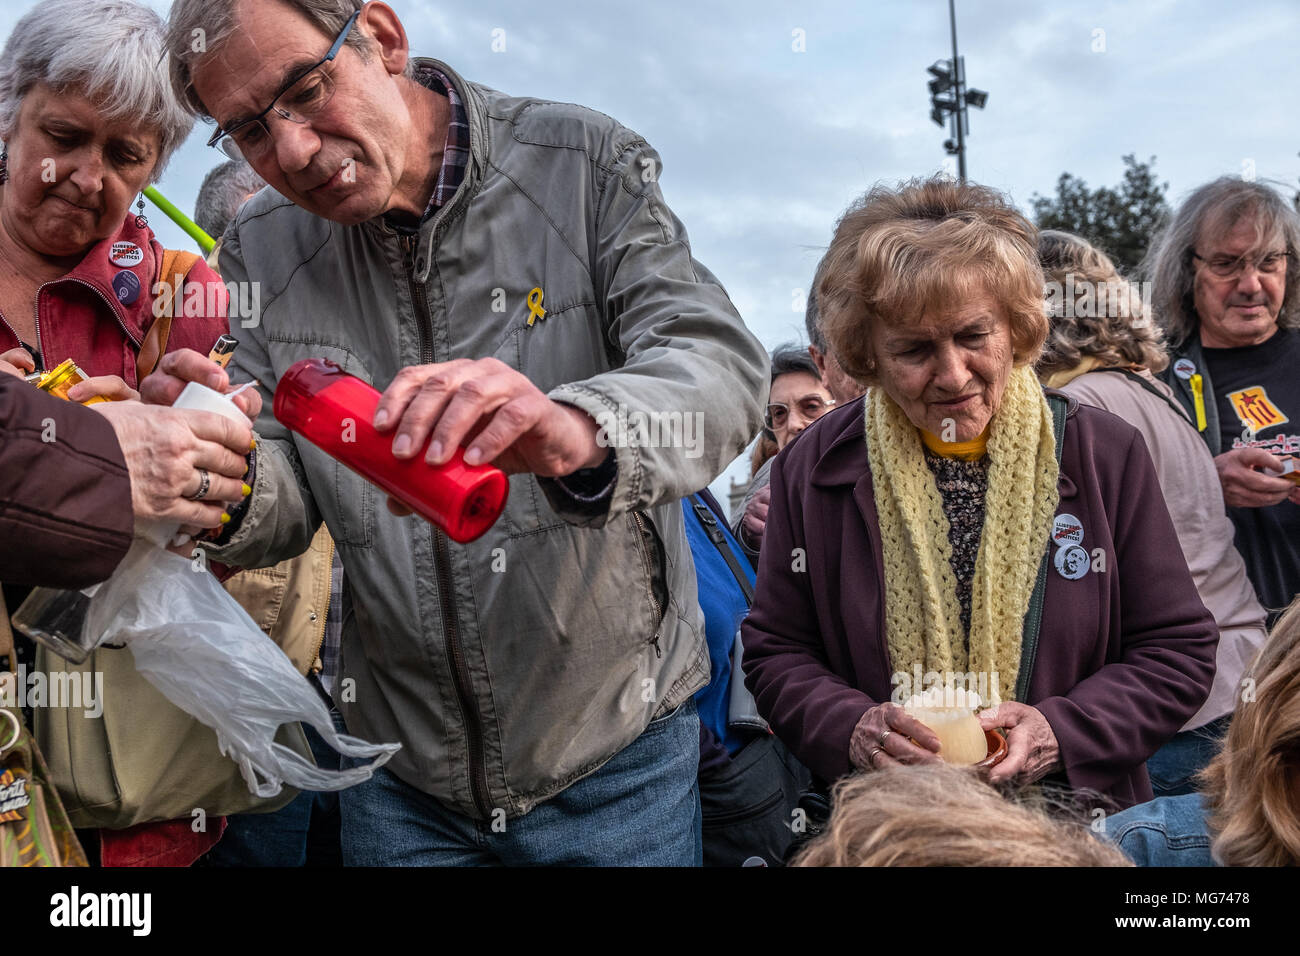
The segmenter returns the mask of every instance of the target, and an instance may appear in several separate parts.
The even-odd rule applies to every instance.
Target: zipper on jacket
[[[653,584],[655,564],[653,557],[646,542],[646,529],[645,520],[639,511],[633,511],[632,516],[638,530],[638,539],[647,574],[647,590],[650,601],[655,613],[655,620],[662,622],[663,612],[654,592]],[[662,651],[660,645],[657,629],[652,640],[657,658],[662,658]]]
[[[459,635],[459,618],[453,595],[448,539],[442,531],[430,524],[435,554],[435,564],[446,654],[466,731],[469,756],[472,795],[476,808],[484,821],[492,818],[483,748],[482,719],[471,691],[471,681]],[[429,308],[423,286],[415,280],[414,250],[417,237],[402,237],[401,244],[403,249],[410,293],[416,313],[422,364],[431,364],[434,359],[431,336]]]

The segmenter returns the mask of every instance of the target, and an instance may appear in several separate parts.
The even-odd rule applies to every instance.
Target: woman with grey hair
[[[1163,375],[1214,457],[1223,499],[1235,529],[1235,540],[1258,598],[1273,618],[1300,593],[1300,487],[1283,476],[1286,468],[1300,466],[1300,379],[1294,374],[1300,363],[1300,216],[1284,194],[1269,184],[1223,176],[1195,190],[1179,208],[1148,254],[1145,270],[1152,283],[1155,311],[1166,330],[1174,360]]]
[[[89,377],[66,393],[71,401],[136,400],[139,380],[154,368],[161,354],[187,348],[205,353],[227,331],[225,286],[197,257],[165,253],[143,217],[129,208],[142,189],[157,178],[191,129],[191,121],[171,92],[164,59],[163,22],[151,9],[129,0],[45,0],[17,22],[0,55],[0,329],[0,373],[21,374],[52,369],[70,359]],[[176,494],[203,503],[204,521],[219,527],[227,502],[239,502],[248,492],[243,480],[248,448],[204,442],[193,435],[159,444],[154,467]],[[212,836],[191,832],[188,819],[116,833],[104,830],[101,859],[106,865],[139,857],[140,841],[162,852],[151,861],[161,865],[188,865],[216,839],[221,827],[211,827]],[[256,393],[246,392],[236,401],[251,418],[261,409]],[[49,460],[32,467],[61,468],[57,442],[50,444]],[[163,289],[177,293],[173,309],[159,308]],[[7,587],[6,604],[16,608],[25,595]],[[214,366],[210,384],[228,387],[225,373]],[[184,320],[171,323],[171,312],[183,314]]]
[[[1076,235],[1050,230],[1039,233],[1039,256],[1047,280],[1050,327],[1045,351],[1035,367],[1040,379],[1083,403],[1110,411],[1138,429],[1145,440],[1185,558],[1202,601],[1215,618],[1219,633],[1215,677],[1208,699],[1173,738],[1148,759],[1147,768],[1156,797],[1193,793],[1195,775],[1208,764],[1227,730],[1240,680],[1254,654],[1266,639],[1264,610],[1256,599],[1240,555],[1233,546],[1233,526],[1223,510],[1214,461],[1169,386],[1154,375],[1169,364],[1165,347],[1135,288],[1121,276],[1107,255]]]

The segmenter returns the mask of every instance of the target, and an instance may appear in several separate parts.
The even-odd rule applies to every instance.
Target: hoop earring
[[[145,205],[142,195],[137,202],[138,213],[134,219],[138,228],[143,229],[148,227],[148,218],[144,215]]]
[[[0,154],[0,185],[7,183],[9,177],[7,167],[8,158],[7,145]]]

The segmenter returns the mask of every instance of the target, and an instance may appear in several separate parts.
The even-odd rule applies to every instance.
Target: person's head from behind
[[[1154,310],[1172,345],[1178,347],[1198,331],[1203,345],[1218,349],[1263,343],[1280,328],[1300,328],[1300,264],[1295,259],[1300,246],[1300,216],[1288,200],[1268,184],[1224,176],[1197,189],[1182,204],[1152,244],[1144,264],[1144,274],[1152,281]]]
[[[73,259],[119,230],[137,193],[161,175],[169,159],[191,130],[193,121],[172,95],[163,59],[163,22],[153,10],[130,0],[50,0],[37,5],[16,24],[0,57],[0,133],[7,157],[0,211],[8,235],[43,257]]]
[[[987,187],[936,178],[905,183],[897,188],[878,186],[853,203],[840,220],[824,262],[816,296],[828,345],[846,372],[861,383],[880,386],[918,428],[959,441],[973,440],[985,430],[998,408],[1013,367],[1034,363],[1046,336],[1042,272],[1036,258],[1037,231],[1005,196]]]
[[[1132,866],[1131,862],[1117,849],[1093,837],[1085,824],[1054,819],[1042,808],[1011,802],[969,770],[940,763],[895,766],[846,778],[834,789],[832,814],[826,831],[801,852],[792,865],[804,867],[1029,866]]]
[[[178,97],[200,116],[216,121],[220,135],[216,142],[231,158],[242,157],[277,191],[312,213],[349,225],[366,221],[408,200],[423,188],[423,173],[412,168],[411,159],[428,146],[418,141],[425,122],[414,118],[408,106],[411,69],[407,36],[397,15],[386,4],[359,0],[175,0],[167,29],[172,82]]]
[[[830,350],[821,326],[816,296],[816,286],[820,276],[820,266],[814,278],[813,288],[807,298],[805,324],[809,342],[808,351],[817,369],[820,378],[837,404],[847,404],[864,394],[865,388],[844,372]]]
[[[1212,848],[1216,860],[1227,866],[1267,866],[1300,865],[1300,600],[1280,618],[1243,680],[1242,690],[1221,751],[1203,772],[1204,790],[1210,809],[1210,829],[1214,836]]]
[[[781,345],[773,352],[771,358],[771,387],[765,413],[765,436],[775,442],[777,451],[783,450],[789,442],[833,406],[834,401],[821,380],[818,371],[807,350],[793,345]]]
[[[1120,275],[1112,260],[1102,251],[1075,234],[1046,229],[1039,234],[1039,256],[1045,275],[1050,325],[1048,338],[1035,370],[1046,381],[1055,374],[1072,371],[1090,359],[1105,367],[1137,365],[1158,372],[1169,363],[1160,331],[1147,316],[1138,290]]]
[[[230,160],[215,167],[205,176],[196,200],[195,221],[211,238],[220,238],[235,215],[244,202],[267,184],[244,160]]]

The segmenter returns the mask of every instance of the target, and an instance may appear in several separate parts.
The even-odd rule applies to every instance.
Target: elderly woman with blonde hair
[[[1214,616],[1219,632],[1215,678],[1209,697],[1175,737],[1148,760],[1147,767],[1156,796],[1191,793],[1195,775],[1209,762],[1226,730],[1243,671],[1265,639],[1265,611],[1256,598],[1240,554],[1233,545],[1234,529],[1224,510],[1217,472],[1211,455],[1167,383],[1154,376],[1169,364],[1160,331],[1146,311],[1138,290],[1120,276],[1109,256],[1081,238],[1065,232],[1045,231],[1040,234],[1039,255],[1046,274],[1051,327],[1037,370],[1043,381],[1084,403],[1115,413],[1142,433],[1200,598]]]
[[[747,682],[763,715],[795,755],[827,784],[851,772],[940,759],[940,737],[897,704],[914,694],[960,683],[994,705],[978,714],[981,729],[1006,731],[1008,754],[989,774],[994,784],[1051,782],[1125,807],[1151,798],[1144,761],[1200,708],[1212,682],[1216,629],[1196,594],[1141,435],[1116,417],[1056,394],[1049,400],[1032,372],[1047,333],[1036,231],[1003,195],[985,187],[934,179],[874,189],[852,205],[837,225],[817,293],[827,340],[846,372],[871,389],[864,398],[832,411],[777,456],[755,604],[744,625]]]
[[[1300,866],[1300,603],[1298,599],[1280,619],[1242,681],[1242,689],[1222,748],[1200,777],[1202,792],[1159,798],[1115,815],[1107,821],[1105,835],[1141,866]]]

